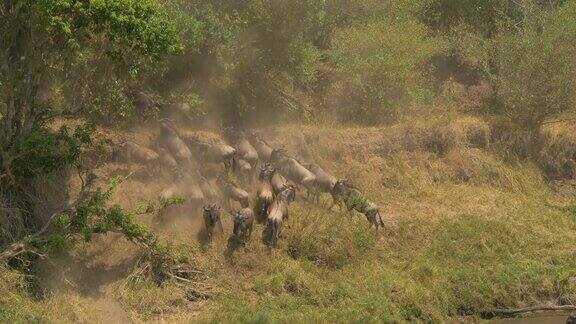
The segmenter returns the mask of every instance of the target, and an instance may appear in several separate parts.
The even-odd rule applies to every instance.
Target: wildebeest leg
[[[220,233],[220,235],[223,235],[224,233],[223,224],[222,226],[222,221],[220,220],[218,220],[218,225]]]
[[[383,228],[384,228],[384,223],[380,214],[379,209],[376,213],[377,219],[378,217],[377,221],[379,221],[379,225]]]
[[[227,209],[231,209],[231,200],[229,195],[226,195],[224,199],[225,208]]]
[[[328,209],[331,210],[333,210],[334,206],[337,204],[337,200],[338,200],[333,193],[329,193],[331,194],[332,202]]]

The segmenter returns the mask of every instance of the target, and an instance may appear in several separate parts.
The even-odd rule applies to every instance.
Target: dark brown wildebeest
[[[274,171],[269,165],[265,165],[261,170],[259,177],[260,184],[258,188],[254,209],[256,215],[256,219],[258,223],[263,223],[266,221],[268,208],[274,199],[274,190],[271,182]]]
[[[249,194],[244,190],[233,183],[224,175],[222,175],[217,178],[217,183],[224,197],[225,202],[228,207],[230,206],[230,200],[232,200],[240,203],[243,208],[249,207]]]
[[[208,205],[203,207],[203,216],[206,229],[209,238],[213,238],[215,228],[218,227],[219,234],[223,234],[223,227],[221,221],[221,209],[219,205],[214,204]]]
[[[269,206],[267,222],[267,227],[266,229],[269,234],[269,244],[276,248],[278,239],[282,229],[282,225],[284,220],[288,218],[288,208],[291,203],[295,200],[295,196],[296,192],[294,187],[288,186],[281,192],[277,196],[271,205]]]
[[[230,213],[233,217],[234,221],[233,236],[238,239],[243,239],[245,240],[250,238],[253,230],[254,216],[253,211],[249,208],[242,208],[244,209],[231,211]]]
[[[335,203],[339,204],[341,211],[343,208],[343,204],[349,212],[354,210],[362,214],[364,214],[371,226],[374,226],[377,230],[380,227],[384,227],[384,223],[380,214],[379,207],[374,203],[368,199],[355,187],[347,180],[341,179],[336,182],[331,193]]]
[[[115,152],[119,156],[122,161],[132,163],[136,163],[147,164],[156,162],[160,157],[158,153],[153,150],[138,144],[131,141],[125,141],[119,145]]]
[[[273,148],[260,138],[254,133],[252,133],[249,137],[250,142],[256,150],[258,154],[260,160],[265,163],[270,162],[271,155],[272,155]]]

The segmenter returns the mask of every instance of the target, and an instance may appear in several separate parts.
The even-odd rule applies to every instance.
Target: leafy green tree
[[[26,194],[28,180],[77,162],[82,146],[90,142],[87,133],[81,129],[71,132],[66,129],[55,132],[48,126],[55,117],[74,114],[83,108],[82,104],[61,108],[48,95],[56,80],[65,80],[72,65],[90,55],[87,62],[103,71],[99,81],[116,82],[127,74],[135,78],[143,66],[160,60],[168,54],[179,52],[182,47],[174,25],[160,5],[155,0],[5,0],[0,7],[0,187],[2,191],[1,202],[27,211]],[[94,76],[85,70],[84,78],[74,80],[80,85],[85,87],[87,93],[77,93],[81,97],[93,97],[94,93],[90,92]]]

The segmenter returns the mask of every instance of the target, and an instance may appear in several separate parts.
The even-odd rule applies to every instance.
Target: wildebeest
[[[271,183],[272,177],[274,174],[274,170],[266,165],[260,169],[261,171],[259,177],[260,182],[257,193],[254,209],[258,223],[263,223],[266,221],[268,208],[273,201],[274,197],[274,190]]]
[[[287,179],[292,181],[297,184],[304,186],[307,190],[309,195],[313,194],[316,189],[316,176],[312,172],[307,169],[299,162],[295,159],[286,155],[282,150],[274,149],[271,159],[274,164],[278,166],[280,171]]]
[[[231,211],[230,213],[233,217],[234,221],[233,236],[239,239],[250,239],[253,230],[254,216],[253,211],[249,208],[242,208],[244,209]]]
[[[223,163],[226,169],[227,169],[231,166],[232,160],[236,154],[236,149],[226,144],[222,143],[209,143],[201,141],[191,136],[184,136],[185,141],[194,152],[198,155],[199,159],[202,163],[211,163],[218,164]]]
[[[249,179],[253,169],[250,163],[245,160],[241,158],[234,157],[232,161],[232,169],[234,173],[239,175],[240,176],[245,180]]]
[[[575,312],[571,314],[567,319],[566,324],[576,324],[576,312]]]
[[[258,164],[259,156],[258,152],[246,138],[240,132],[240,137],[236,144],[238,156],[242,159],[248,162],[253,168]]]
[[[270,175],[271,173],[270,183],[272,187],[274,194],[276,195],[282,191],[288,185],[288,181],[278,172],[277,172],[276,168],[269,163],[266,163],[262,169],[268,170],[267,171]]]
[[[133,101],[135,110],[138,116],[142,116],[151,111],[159,106],[158,101],[159,97],[155,94],[142,92],[140,91],[134,95]]]
[[[158,139],[158,143],[162,146],[166,148],[178,161],[183,161],[189,164],[192,160],[193,156],[190,150],[184,141],[180,137],[178,133],[172,124],[169,120],[164,119],[160,121],[160,135]]]
[[[339,204],[342,210],[342,204],[344,204],[349,212],[350,211],[354,210],[360,213],[364,214],[371,226],[373,225],[376,229],[384,226],[383,220],[382,220],[378,206],[365,197],[360,191],[351,184],[348,180],[343,179],[337,181],[331,192],[335,202]]]
[[[131,141],[125,141],[119,145],[116,152],[121,159],[125,162],[129,162],[145,164],[152,163],[156,162],[159,158],[159,154],[153,150],[138,144]]]
[[[240,203],[243,208],[249,207],[249,194],[244,190],[233,183],[224,175],[220,175],[217,180],[217,183],[221,191],[228,206],[230,206],[230,200],[236,201]]]
[[[178,198],[179,191],[178,187],[173,185],[163,190],[159,195],[159,199],[162,201],[168,201],[176,198],[177,196]]]
[[[305,164],[303,166],[313,173],[316,177],[316,188],[319,192],[328,193],[332,193],[332,190],[337,181],[335,177],[327,172],[322,168],[318,165],[313,163]],[[318,194],[317,199],[320,198]]]
[[[221,209],[219,205],[214,204],[208,205],[203,207],[203,216],[206,229],[209,239],[214,235],[214,228],[218,227],[219,234],[223,234],[223,229],[221,221]]]
[[[196,177],[186,173],[182,175],[182,176],[178,182],[178,184],[182,189],[186,196],[188,202],[194,207],[199,206],[205,201],[205,197],[200,185],[200,181]]]
[[[288,218],[288,210],[289,204],[295,200],[295,188],[291,186],[287,186],[281,193],[279,193],[271,205],[269,206],[267,222],[267,231],[270,236],[269,242],[271,246],[276,247],[277,245],[278,238],[281,232],[284,220]]]
[[[271,156],[273,149],[273,148],[260,138],[254,133],[253,133],[249,136],[249,140],[252,145],[256,150],[258,154],[260,160],[265,163],[270,161]]]
[[[201,173],[197,171],[197,177],[200,188],[203,193],[205,200],[209,203],[214,203],[219,200],[219,196],[217,191],[207,178],[204,177]]]
[[[157,148],[159,156],[159,160],[160,168],[169,172],[173,176],[177,176],[179,172],[179,167],[177,162],[175,158],[165,149],[161,147]]]

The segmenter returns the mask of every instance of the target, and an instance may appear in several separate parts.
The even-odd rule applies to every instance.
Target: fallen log
[[[537,306],[534,306],[522,308],[510,309],[499,309],[501,308],[486,309],[479,312],[484,317],[488,317],[501,316],[508,317],[525,313],[533,312],[546,311],[576,311],[576,305],[541,305]]]

